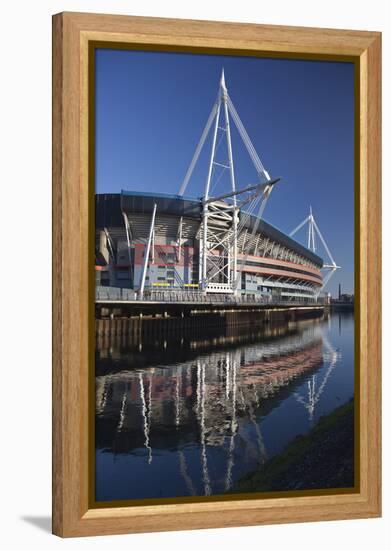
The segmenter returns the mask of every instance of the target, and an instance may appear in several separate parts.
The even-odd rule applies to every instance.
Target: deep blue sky
[[[354,284],[354,64],[322,61],[304,61],[187,54],[144,52],[98,49],[96,53],[96,193],[119,192],[123,189],[130,190],[177,193],[216,97],[221,71],[224,66],[228,92],[265,167],[272,177],[281,177],[281,182],[274,188],[263,217],[287,234],[307,216],[311,203],[315,218],[337,263],[343,267],[333,277],[328,289],[336,296],[339,281],[344,292],[353,292]],[[236,130],[232,125],[233,154],[238,189],[258,180]],[[191,196],[201,196],[205,182],[210,144],[208,139],[186,193]],[[305,244],[306,234],[303,230],[294,237]],[[319,242],[319,255],[327,259]],[[218,160],[224,161],[227,157],[222,153]]]

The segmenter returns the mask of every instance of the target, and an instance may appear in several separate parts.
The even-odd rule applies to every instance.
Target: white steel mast
[[[239,211],[237,195],[245,191],[238,191],[236,184],[231,135],[230,115],[242,139],[255,168],[261,183],[266,181],[266,188],[259,187],[257,200],[261,199],[262,207],[259,211],[261,216],[274,183],[259,158],[251,141],[228,94],[223,68],[221,75],[217,97],[179,191],[181,197],[185,192],[207,137],[213,125],[213,134],[208,169],[204,189],[201,228],[199,268],[200,287],[205,292],[221,292],[236,293],[238,284],[238,267]],[[231,193],[223,195],[219,198],[213,198],[212,193],[226,171],[229,173]],[[217,160],[217,153],[220,143],[225,140],[226,144],[227,159],[223,161]],[[212,188],[212,180],[216,170],[221,171]],[[230,201],[225,201],[228,196]]]
[[[314,218],[311,205],[310,207],[310,213],[294,230],[290,232],[289,236],[292,237],[303,227],[308,223],[307,244],[307,248],[316,254],[316,242],[315,235],[317,234],[323,246],[328,258],[329,263],[323,263],[323,269],[327,271],[327,272],[323,280],[323,284],[316,294],[317,298],[327,285],[334,273],[342,267],[337,265],[323,236]]]
[[[155,219],[157,207],[157,205],[155,202],[153,209],[148,239],[146,245],[145,249],[145,253],[142,271],[141,278],[139,293],[140,300],[143,296],[146,276],[149,260],[150,251],[151,247],[151,243],[153,239]]]

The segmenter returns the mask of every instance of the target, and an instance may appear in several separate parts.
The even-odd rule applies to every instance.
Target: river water
[[[98,340],[96,344],[96,457],[95,472],[97,501],[104,501],[222,494],[233,489],[237,480],[260,468],[272,457],[279,454],[298,435],[308,433],[320,417],[329,413],[352,398],[354,393],[354,316],[349,313],[335,313],[326,318],[309,320],[250,331],[236,328],[233,333],[225,334],[208,331],[192,336],[140,340],[131,342]],[[332,464],[334,457],[324,456]]]

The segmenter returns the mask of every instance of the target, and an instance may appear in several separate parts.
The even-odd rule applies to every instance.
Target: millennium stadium
[[[96,196],[96,286],[101,287],[117,287],[145,293],[163,291],[227,293],[278,298],[283,300],[314,299],[319,293],[322,283],[321,269],[324,262],[314,253],[264,221],[251,216],[244,216],[243,230],[239,233],[236,245],[236,274],[233,269],[234,261],[230,256],[229,250],[232,220],[228,217],[224,222],[218,217],[208,217],[209,253],[207,260],[206,282],[203,273],[203,201],[171,195],[130,192],[124,191],[120,194],[102,194]],[[211,244],[220,242],[222,234],[227,234],[228,245],[217,245],[210,254]]]
[[[312,214],[288,235],[263,220],[263,213],[275,185],[280,185],[279,178],[272,178],[263,165],[228,94],[223,71],[217,97],[183,181],[177,195],[124,190],[119,193],[95,194],[95,267],[97,299],[148,300],[201,300],[207,296],[222,299],[267,302],[317,302],[329,279],[338,267],[334,261]],[[243,142],[256,171],[256,183],[250,182],[240,190],[237,185],[231,137],[231,126],[235,126]],[[191,197],[187,192],[187,188],[208,136],[210,147],[204,181],[197,185],[203,189],[203,196]],[[308,224],[308,241],[306,247],[293,239],[294,233]],[[316,235],[320,239],[330,259],[328,264],[316,253]]]

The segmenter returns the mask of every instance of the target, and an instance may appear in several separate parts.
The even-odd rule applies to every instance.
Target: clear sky
[[[98,49],[96,53],[96,193],[126,190],[178,193],[181,184],[217,94],[221,71],[224,66],[228,92],[261,160],[271,176],[281,178],[270,197],[264,215],[265,220],[288,234],[308,215],[311,203],[316,221],[338,265],[343,267],[333,277],[327,289],[336,295],[339,281],[343,292],[354,292],[354,64],[323,61],[308,61]],[[238,189],[257,182],[256,174],[235,128],[231,123],[234,164]],[[205,183],[211,140],[207,141],[186,192],[190,196],[200,196]],[[294,238],[305,244],[307,235],[303,228]],[[328,260],[318,239],[318,255]]]

